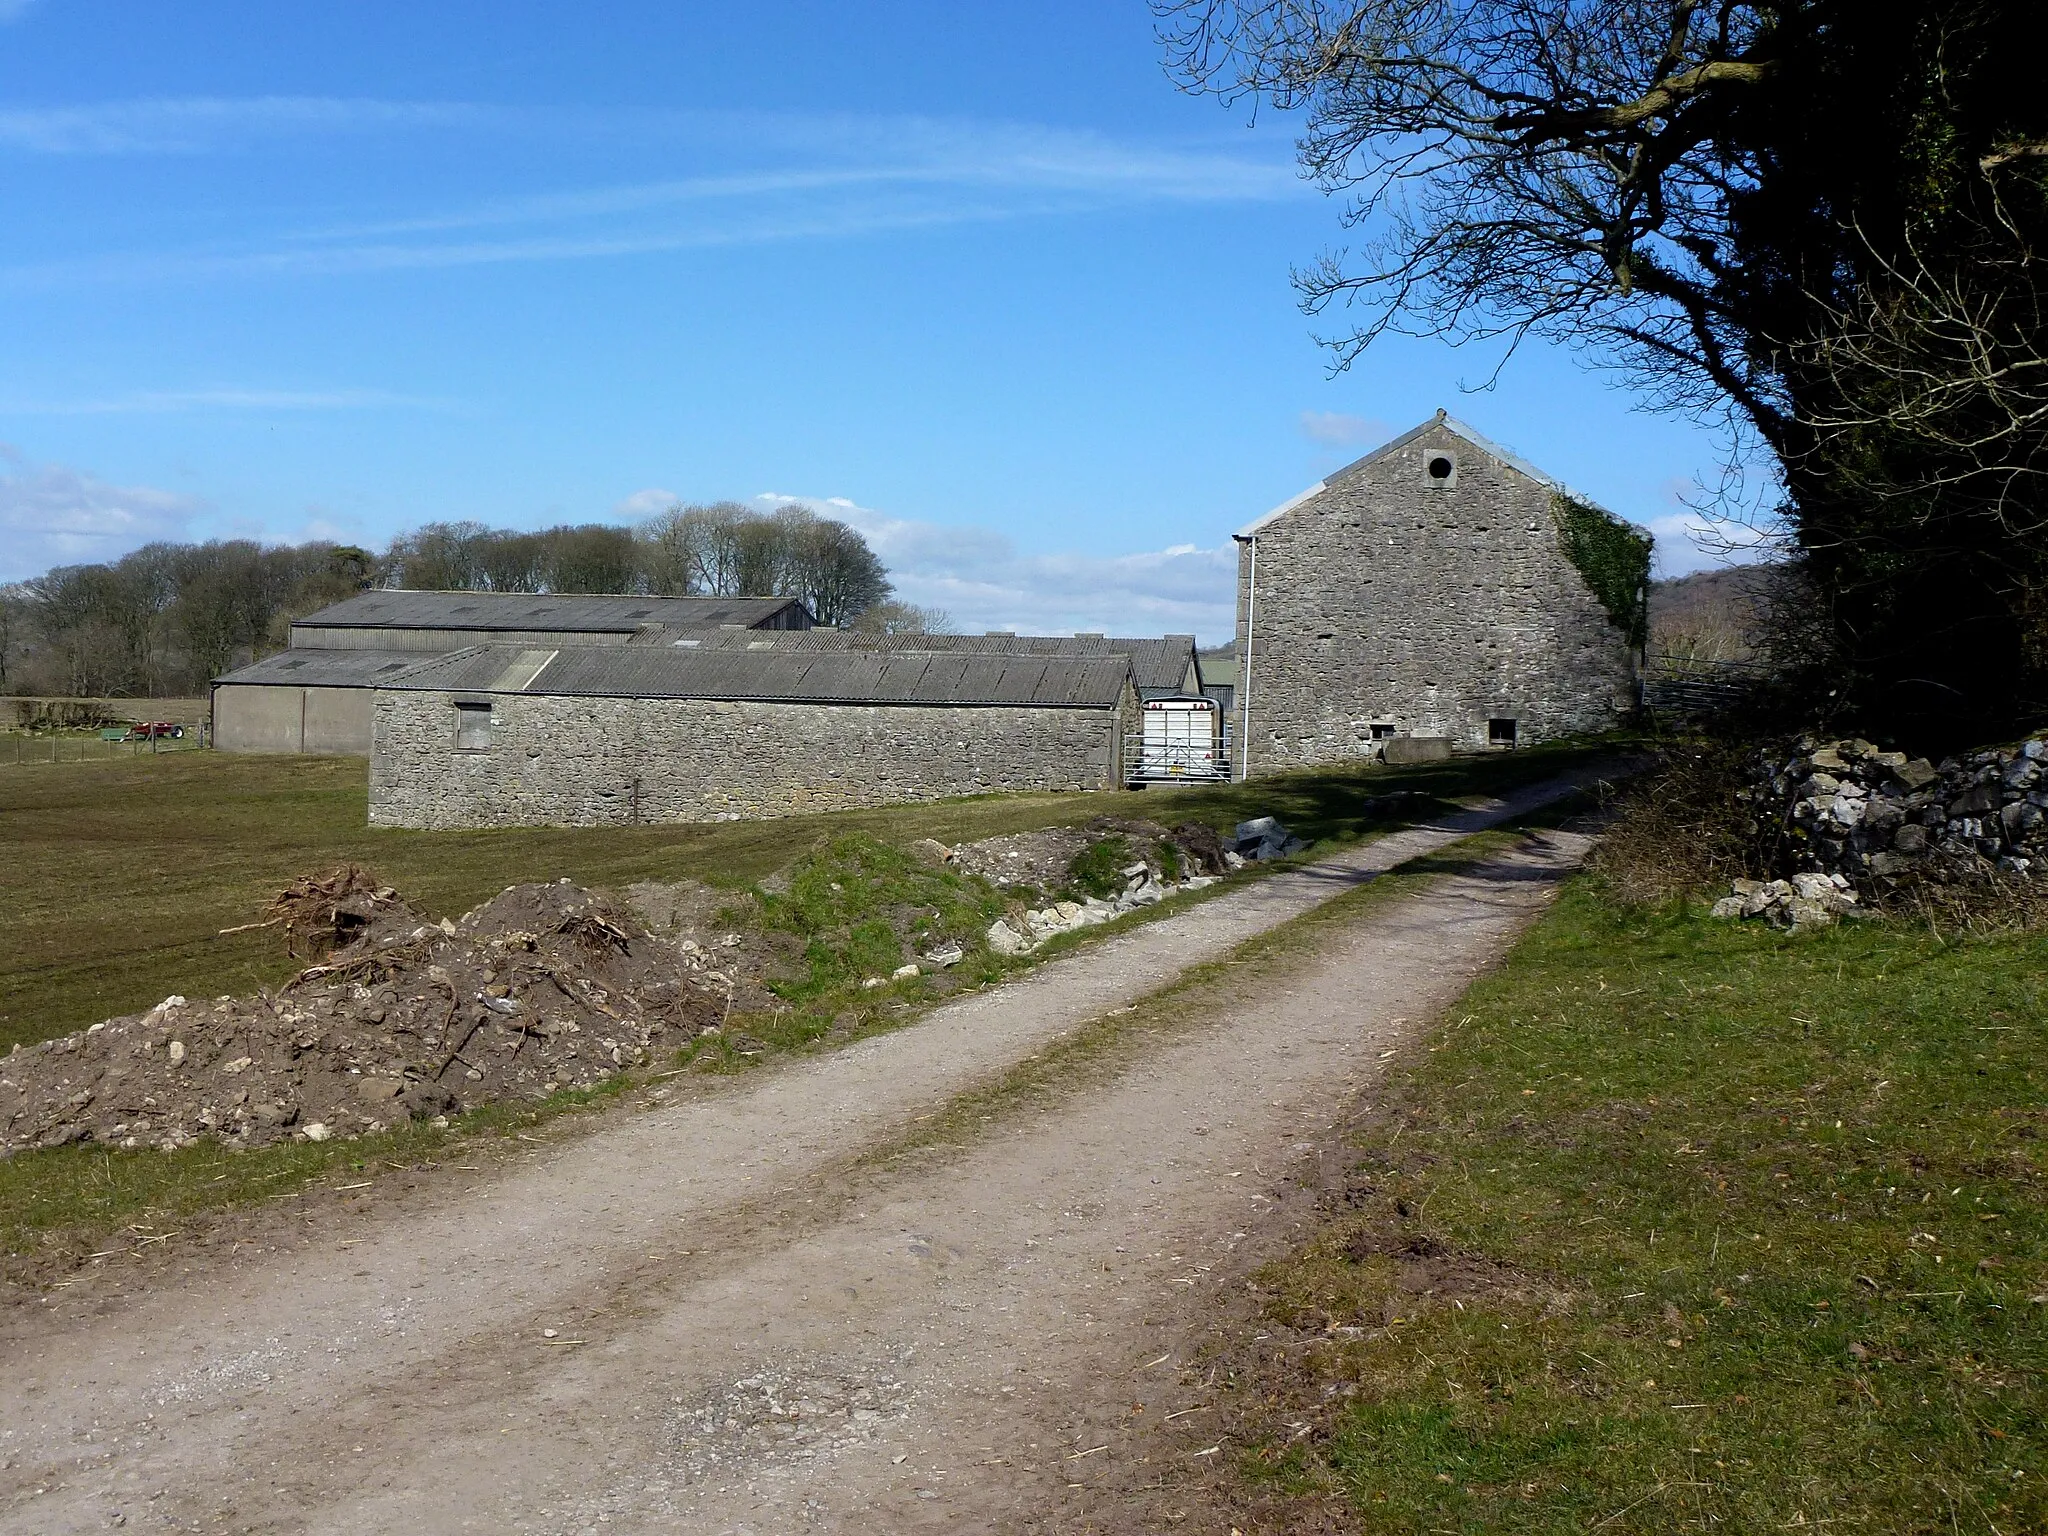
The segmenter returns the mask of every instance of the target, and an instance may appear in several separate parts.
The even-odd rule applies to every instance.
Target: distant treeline
[[[88,696],[148,696],[201,693],[212,676],[287,645],[291,621],[359,591],[375,587],[518,592],[797,596],[809,602],[822,624],[862,623],[892,630],[944,627],[944,617],[888,601],[891,587],[882,564],[856,530],[797,506],[765,515],[735,503],[673,508],[637,527],[566,525],[533,532],[494,530],[474,522],[432,523],[397,538],[383,554],[323,541],[268,547],[246,540],[150,544],[111,563],[62,567],[0,591],[0,693]]]

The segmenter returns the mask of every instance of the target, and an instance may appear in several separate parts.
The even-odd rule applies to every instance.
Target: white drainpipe
[[[1256,578],[1258,543],[1257,535],[1234,535],[1234,540],[1249,546],[1246,615],[1243,650],[1239,660],[1240,750],[1240,781],[1248,780],[1251,725],[1252,654],[1256,601]]]

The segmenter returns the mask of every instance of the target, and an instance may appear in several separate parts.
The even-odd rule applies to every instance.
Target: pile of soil
[[[1036,831],[995,837],[943,850],[946,865],[960,873],[982,877],[999,888],[1024,887],[1037,892],[1056,891],[1066,883],[1071,862],[1097,840],[1078,827],[1052,827]]]
[[[720,1026],[732,1011],[761,1005],[758,976],[743,973],[740,935],[657,936],[622,901],[566,883],[513,886],[458,921],[433,921],[359,870],[294,884],[272,909],[302,942],[324,932],[335,947],[273,994],[195,1002],[179,997],[61,1039],[19,1048],[0,1062],[0,1154],[80,1142],[174,1148],[213,1134],[232,1147],[357,1135],[404,1121],[591,1085]]]
[[[1144,862],[1155,877],[1183,874],[1219,875],[1227,871],[1224,849],[1214,828],[1193,821],[1172,829],[1148,820],[1100,816],[1079,827],[1052,827],[1032,832],[997,837],[940,850],[949,866],[964,874],[979,875],[999,887],[1019,886],[1043,894],[1061,893],[1071,885],[1073,861],[1092,846],[1115,836],[1126,841],[1133,863]],[[1175,851],[1171,859],[1161,851],[1169,844]]]

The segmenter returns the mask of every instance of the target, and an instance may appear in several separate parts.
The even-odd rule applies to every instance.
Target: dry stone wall
[[[1987,879],[1995,873],[2026,877],[2048,871],[2048,741],[2037,737],[2010,748],[1993,748],[1945,759],[1937,765],[1857,739],[1818,743],[1808,737],[1782,756],[1760,758],[1752,787],[1743,795],[1755,816],[1754,834],[1779,868],[1836,875],[1883,895],[1886,882],[1919,875],[1946,881]]]
[[[1437,423],[1352,467],[1258,532],[1255,634],[1245,636],[1252,547],[1239,545],[1238,654],[1250,654],[1250,767],[1253,773],[1370,755],[1375,724],[1406,734],[1448,737],[1460,750],[1488,747],[1490,719],[1513,719],[1519,743],[1613,728],[1635,704],[1635,664],[1628,643],[1563,551],[1547,486]],[[1427,467],[1433,457],[1449,457],[1452,474],[1433,481]]]
[[[1002,791],[1100,789],[1120,783],[1120,708],[872,706],[513,695],[490,696],[488,747],[457,750],[458,701],[483,702],[485,695],[386,690],[375,699],[369,805],[371,824],[435,828],[529,825],[593,825],[746,819]]]

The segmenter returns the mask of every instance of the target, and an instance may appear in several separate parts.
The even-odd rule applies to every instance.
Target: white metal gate
[[[1143,702],[1139,760],[1134,782],[1223,780],[1228,777],[1215,700],[1193,695],[1149,699]]]

